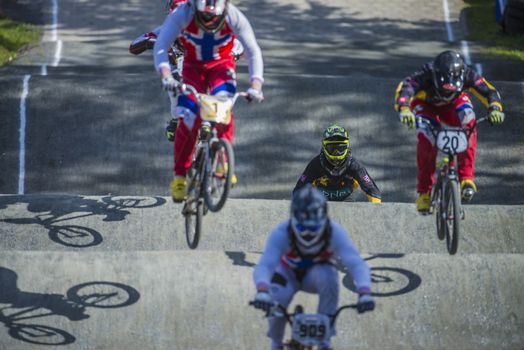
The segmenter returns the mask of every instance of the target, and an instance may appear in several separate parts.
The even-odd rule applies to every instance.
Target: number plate
[[[307,346],[317,346],[326,341],[330,338],[330,321],[328,316],[319,314],[298,314],[294,316],[292,328],[292,338],[301,344]]]
[[[225,124],[229,124],[231,119],[231,112],[233,105],[233,101],[229,98],[221,98],[211,95],[207,95],[201,94],[200,113],[202,120],[211,121],[218,123]]]
[[[442,130],[438,132],[436,138],[436,142],[438,149],[448,154],[455,154],[463,152],[467,149],[468,145],[468,139],[466,133],[462,130]]]

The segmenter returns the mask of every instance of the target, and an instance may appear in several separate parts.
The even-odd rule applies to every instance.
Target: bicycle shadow
[[[0,197],[0,209],[4,209],[11,205],[27,204],[27,211],[36,214],[32,217],[2,219],[1,222],[24,225],[37,224],[42,226],[48,230],[50,239],[56,243],[69,247],[84,248],[95,246],[102,243],[103,237],[99,232],[89,227],[67,223],[69,221],[92,216],[104,216],[103,221],[107,222],[122,221],[131,213],[127,209],[151,208],[165,204],[166,200],[161,197],[117,197],[107,196],[99,199],[67,195],[69,196],[4,196]]]
[[[40,324],[30,324],[26,321],[42,317],[58,315],[63,316],[72,321],[80,321],[90,317],[86,312],[86,307],[109,308],[124,307],[135,303],[140,299],[140,294],[136,289],[120,283],[97,281],[84,283],[71,287],[65,295],[57,294],[47,294],[21,291],[17,285],[18,276],[15,271],[0,266],[0,304],[8,304],[0,307],[0,320],[6,327],[10,336],[21,341],[41,345],[66,345],[75,342],[76,338],[71,334],[64,330]]]
[[[375,297],[385,297],[398,296],[412,292],[420,286],[422,282],[422,278],[414,272],[403,268],[392,266],[380,266],[376,267],[371,267],[371,275],[373,287],[373,291],[372,295]],[[245,267],[253,267],[257,264],[247,261],[245,252],[233,251],[226,251],[225,253],[228,258],[232,260],[233,265]],[[343,286],[352,292],[357,293],[351,276],[338,260],[336,267],[340,272],[345,274],[342,281]],[[365,258],[366,261],[377,259],[399,259],[405,256],[403,254],[378,253]],[[259,251],[255,253],[261,254]]]

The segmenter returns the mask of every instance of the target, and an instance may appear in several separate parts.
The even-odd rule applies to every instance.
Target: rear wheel
[[[204,179],[204,197],[206,205],[210,211],[215,212],[219,211],[224,205],[227,199],[230,190],[235,166],[234,161],[234,156],[232,147],[227,140],[222,139],[212,145],[211,156],[211,171]]]
[[[457,252],[460,228],[461,214],[461,206],[459,188],[459,183],[455,180],[451,180],[446,184],[444,205],[445,215],[445,232],[447,248],[449,254],[453,255]]]

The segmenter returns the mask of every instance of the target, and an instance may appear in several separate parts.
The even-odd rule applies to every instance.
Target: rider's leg
[[[458,173],[461,184],[461,190],[463,193],[463,199],[467,201],[472,198],[477,189],[474,180],[474,166],[477,138],[476,128],[470,136],[467,150],[465,152],[458,154]],[[475,114],[471,100],[467,93],[462,93],[455,101],[453,106],[445,113],[442,116],[443,121],[448,125],[455,126],[461,126],[467,128],[471,128],[475,122]]]
[[[309,293],[319,294],[319,302],[317,312],[321,314],[329,315],[333,315],[336,311],[338,305],[339,291],[339,284],[338,273],[336,267],[330,264],[317,264],[308,271],[304,277],[301,289]],[[322,348],[331,348],[330,339],[326,343],[322,344]],[[334,336],[336,334],[335,327],[333,327],[330,336]]]
[[[298,288],[298,283],[292,271],[279,266],[276,270],[271,282],[270,292],[271,298],[281,305],[287,308]],[[286,320],[284,317],[276,317],[272,316],[268,318],[269,326],[268,337],[270,337],[272,341],[272,349],[281,349],[283,345],[283,339],[285,330]]]

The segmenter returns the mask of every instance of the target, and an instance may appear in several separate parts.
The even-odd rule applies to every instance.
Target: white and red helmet
[[[178,6],[184,3],[188,2],[188,0],[167,0],[166,3],[166,10],[168,10],[170,12],[174,11]]]
[[[207,31],[215,31],[221,28],[224,21],[225,16],[229,0],[190,0],[191,4],[195,9],[195,15],[198,23],[200,27]]]

